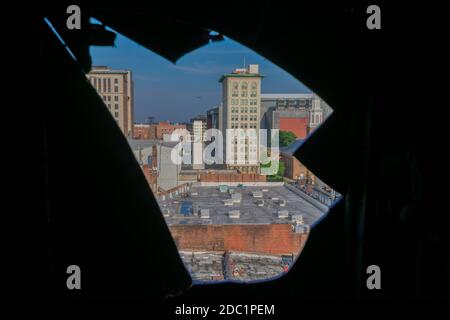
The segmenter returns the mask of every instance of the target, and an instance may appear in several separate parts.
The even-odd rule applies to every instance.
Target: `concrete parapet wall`
[[[193,184],[195,185],[193,186],[204,187],[217,187],[220,185],[226,185],[234,187],[241,185],[249,187],[268,187],[283,186],[285,182],[219,182],[221,183],[215,182],[198,182]]]
[[[313,198],[308,195],[301,190],[295,187],[288,184],[285,184],[285,187],[294,193],[298,195],[304,199],[306,201],[314,206],[320,210],[324,213],[328,212],[329,208],[325,205]]]

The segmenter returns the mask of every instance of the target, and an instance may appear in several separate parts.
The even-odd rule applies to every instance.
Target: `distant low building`
[[[143,139],[144,140],[150,139],[150,124],[134,124],[133,129],[133,139],[137,139],[139,140]]]
[[[207,128],[207,115],[198,115],[197,117],[191,118],[188,125],[187,124],[187,129],[190,133],[193,138],[197,141],[205,141],[206,132]]]
[[[128,139],[128,142],[142,170],[154,193],[157,194],[177,187],[185,182],[180,180],[181,164],[174,163],[171,158],[172,151],[179,142],[175,141],[147,140],[142,140]]]
[[[311,93],[289,94],[266,94],[261,94],[261,128],[268,129],[278,129],[281,131],[289,131],[295,134],[297,138],[304,139],[328,117],[332,111],[330,107],[321,99],[316,95]]]
[[[187,129],[186,125],[184,124],[173,124],[169,122],[165,121],[162,121],[157,124],[150,124],[149,127],[149,139],[153,139],[162,140],[164,137],[164,135],[168,135],[172,134],[174,130],[181,129]]]

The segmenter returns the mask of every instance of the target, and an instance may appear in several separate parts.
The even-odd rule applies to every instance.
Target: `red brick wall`
[[[294,133],[297,137],[298,138],[302,138],[302,139],[306,138],[307,134],[308,134],[307,130],[308,124],[308,118],[294,118],[280,117],[279,122],[279,130],[282,131],[290,131]]]
[[[292,232],[290,224],[250,225],[173,225],[169,227],[175,241],[179,250],[232,251],[239,251],[272,254],[298,254],[303,247],[307,238],[307,235]]]
[[[308,172],[307,168],[296,158],[293,156],[285,154],[282,154],[281,159],[285,164],[285,177],[289,178],[290,179],[299,179],[301,174],[303,173],[305,179],[307,178]]]
[[[139,125],[134,125],[133,128],[133,139],[151,139],[150,134],[150,125],[143,125],[145,126]]]
[[[151,125],[149,131],[150,139],[163,139],[163,135],[166,134],[170,134],[176,129],[186,129],[186,125],[173,125],[168,122],[160,122],[159,124],[155,124]]]

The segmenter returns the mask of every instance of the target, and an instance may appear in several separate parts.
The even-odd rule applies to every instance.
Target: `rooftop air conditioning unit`
[[[234,202],[233,199],[224,199],[226,200],[222,200],[224,205],[227,206],[232,206]]]
[[[231,198],[234,203],[240,203],[242,198],[242,197],[241,193],[233,193],[232,195],[231,193]]]
[[[169,217],[170,215],[170,209],[166,208],[163,210],[163,216],[165,217]]]
[[[304,224],[304,222],[303,215],[299,214],[291,214],[290,217],[291,221],[298,224]]]
[[[310,232],[310,227],[309,225],[297,224],[295,225],[293,225],[293,231],[296,233],[305,234]]]
[[[263,193],[260,191],[254,191],[252,194],[254,198],[261,198],[263,197]]]
[[[281,210],[279,211],[278,212],[278,217],[279,219],[283,219],[288,218],[289,214],[288,216],[288,210]]]
[[[229,214],[228,214],[230,218],[235,219],[239,219],[240,217],[240,211],[238,210],[233,210],[229,211]]]
[[[201,209],[200,212],[200,218],[205,219],[209,219],[210,217],[209,209],[204,208],[206,209]]]

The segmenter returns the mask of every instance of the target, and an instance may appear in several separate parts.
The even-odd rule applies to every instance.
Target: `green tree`
[[[278,161],[278,166],[277,173],[273,175],[268,175],[267,177],[267,181],[275,182],[276,181],[283,181],[283,179],[285,171],[285,163],[280,159],[279,163]],[[260,164],[261,168],[268,168],[271,166],[271,162],[270,162],[266,164]]]
[[[289,131],[279,131],[279,141],[280,147],[285,147],[293,143],[297,137],[296,136],[293,132]]]
[[[284,161],[279,161],[278,171],[277,172],[277,176],[284,177],[285,169],[285,165]]]

